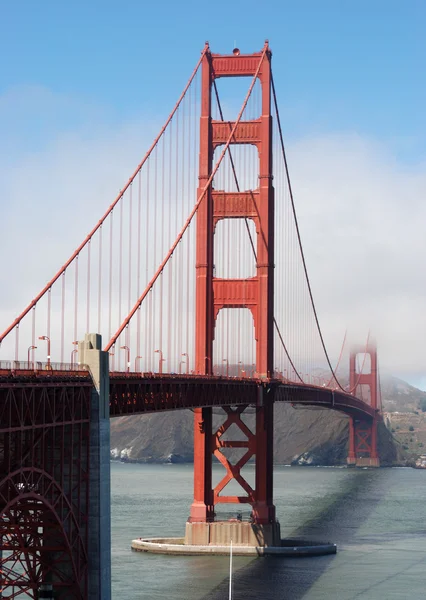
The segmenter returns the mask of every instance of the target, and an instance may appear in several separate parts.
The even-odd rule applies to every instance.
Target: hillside
[[[394,437],[402,446],[406,453],[413,456],[418,456],[426,452],[426,412],[421,411],[426,408],[426,392],[421,391],[401,380],[396,378],[385,378],[382,383],[382,391],[384,415],[385,422],[388,428],[392,431]]]
[[[344,464],[346,460],[348,435],[348,424],[345,416],[333,411],[323,410],[295,409],[288,405],[277,403],[275,407],[275,422],[274,459],[277,464],[287,464],[297,460],[311,464]],[[111,451],[113,457],[145,462],[184,461],[193,461],[192,411],[183,411],[118,418],[111,421]],[[379,445],[382,465],[405,464],[407,457],[407,450],[413,454],[422,454],[422,447],[418,444],[426,444],[426,413],[420,413],[419,404],[426,394],[402,381],[395,378],[387,378],[382,381],[382,396],[385,413],[385,422],[395,430],[394,435],[385,426],[381,426],[379,432]],[[217,413],[215,419],[218,424],[221,417]],[[253,416],[248,415],[247,420],[248,426]],[[409,431],[410,424],[415,430]]]

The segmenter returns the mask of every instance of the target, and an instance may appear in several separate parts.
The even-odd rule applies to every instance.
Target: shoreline
[[[151,465],[158,465],[179,464],[190,465],[194,464],[192,460],[170,460],[165,458],[159,459],[150,458],[146,459],[120,458],[111,456],[109,461],[116,463]],[[274,463],[274,467],[283,467],[324,468],[339,468],[343,469],[347,468],[352,469],[358,467],[351,466],[344,463],[336,463],[332,464],[328,463],[313,463],[309,464],[305,463],[300,464],[296,463],[289,464],[287,463]],[[416,465],[415,460],[400,463],[388,465],[389,464],[380,465],[380,468],[403,468],[426,469],[426,467]],[[213,464],[220,464],[219,460]],[[254,465],[254,462],[247,463]]]

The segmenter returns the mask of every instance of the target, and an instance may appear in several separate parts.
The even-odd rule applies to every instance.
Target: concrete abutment
[[[102,351],[102,343],[100,334],[85,334],[85,340],[78,344],[79,363],[87,365],[90,370],[94,385],[91,398],[90,431],[89,509],[88,562],[88,583],[90,600],[111,600],[111,502],[110,479],[110,425],[109,402],[109,353]]]

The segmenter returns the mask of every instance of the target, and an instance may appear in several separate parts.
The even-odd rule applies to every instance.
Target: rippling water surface
[[[274,478],[274,496],[283,537],[295,536],[338,543],[338,552],[335,556],[292,559],[275,557],[255,559],[235,557],[233,600],[305,599],[309,600],[426,599],[426,471],[407,469],[382,469],[296,468],[276,467]],[[192,465],[135,465],[112,462],[112,571],[114,600],[164,599],[189,600],[226,600],[228,596],[228,557],[173,557],[131,552],[130,539],[142,536],[182,536],[191,501],[192,487]]]

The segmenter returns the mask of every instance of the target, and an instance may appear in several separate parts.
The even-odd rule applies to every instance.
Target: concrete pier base
[[[231,539],[234,546],[252,546],[256,547],[279,546],[281,538],[280,530],[280,526],[278,522],[267,524],[258,524],[240,521],[218,521],[216,522],[187,522],[184,543],[187,545],[197,545],[206,546],[210,545],[219,546],[229,546]]]
[[[233,555],[238,556],[245,556],[260,557],[272,555],[276,556],[293,557],[318,556],[327,555],[336,553],[337,549],[336,545],[331,543],[323,543],[315,541],[299,540],[289,539],[291,540],[281,540],[279,545],[273,546],[261,546],[233,545]],[[189,555],[229,555],[230,551],[230,545],[189,545],[184,543],[184,538],[139,538],[132,541],[131,546],[133,551],[162,554],[188,556]]]
[[[367,467],[376,468],[380,467],[380,462],[379,458],[363,457],[358,458],[352,457],[347,457],[347,463],[348,467]]]
[[[312,541],[280,538],[280,526],[278,522],[263,525],[230,520],[207,523],[203,522],[187,523],[186,528],[186,534],[184,538],[140,538],[132,540],[131,547],[135,551],[161,554],[178,555],[228,555],[230,551],[230,542],[232,538],[233,554],[239,556],[255,556],[260,557],[269,555],[298,556],[317,556],[337,553],[336,545],[328,542],[324,543],[316,541]]]
[[[364,457],[360,458],[356,458],[356,466],[359,467],[371,467],[376,468],[380,467],[380,461],[378,457]]]

